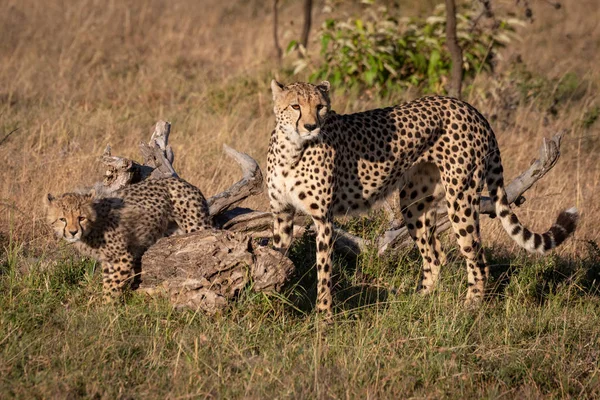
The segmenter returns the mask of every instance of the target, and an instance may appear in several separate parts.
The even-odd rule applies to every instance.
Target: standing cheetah
[[[346,115],[339,115],[330,110],[329,83],[325,81],[318,85],[295,83],[287,86],[271,81],[277,126],[271,135],[267,166],[267,181],[271,207],[274,217],[274,246],[281,251],[287,251],[292,239],[294,211],[298,210],[310,215],[314,221],[317,233],[317,309],[331,317],[331,254],[333,242],[333,216],[366,209],[395,189],[399,189],[400,202],[406,225],[423,258],[423,272],[419,287],[421,292],[430,292],[435,285],[445,257],[435,231],[437,202],[446,198],[448,212],[461,252],[466,259],[468,275],[467,305],[481,302],[489,272],[481,247],[479,220],[479,208],[481,193],[485,182],[505,231],[527,251],[543,253],[559,245],[574,231],[578,216],[575,208],[561,212],[555,224],[544,234],[533,233],[522,225],[509,206],[504,186],[503,169],[495,135],[484,117],[472,106],[458,99],[436,96],[423,98],[402,105]]]
[[[187,182],[177,178],[150,179],[125,187],[109,198],[95,198],[95,194],[66,193],[57,197],[48,194],[46,198],[47,220],[58,237],[75,244],[76,248],[83,253],[97,259],[102,263],[103,279],[103,293],[106,303],[118,296],[131,281],[134,273],[139,273],[141,266],[141,258],[145,251],[168,232],[170,223],[176,223],[179,229],[187,233],[211,227],[207,202],[200,190]]]

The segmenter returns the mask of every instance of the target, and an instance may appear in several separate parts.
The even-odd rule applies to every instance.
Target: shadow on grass
[[[335,253],[334,258],[333,287],[334,307],[339,311],[348,311],[362,308],[373,305],[385,303],[396,291],[376,283],[373,279],[372,274],[365,273],[362,269],[359,257],[355,255]],[[288,285],[283,291],[297,312],[308,314],[313,311],[316,303],[316,286],[317,282],[316,261],[316,245],[314,236],[307,235],[295,241],[289,255],[297,269],[290,279]],[[399,257],[389,258],[385,260],[391,265],[397,265]],[[418,252],[411,252],[412,258],[419,257]]]
[[[600,297],[600,247],[594,242],[588,242],[588,253],[584,256],[576,258],[569,258],[550,255],[538,259],[523,257],[496,249],[487,249],[486,254],[490,268],[490,281],[487,292],[489,300],[502,299],[507,295],[507,289],[516,276],[519,280],[519,285],[526,289],[527,298],[542,306],[548,298],[567,288],[577,295],[588,295]],[[381,261],[385,266],[375,274],[364,274],[359,257],[346,255],[334,254],[334,304],[338,311],[349,311],[388,302],[395,291],[376,282],[386,278],[390,271],[397,268],[387,268],[404,262],[415,263],[420,272],[421,264],[420,256],[416,250],[409,252],[402,257],[393,256]],[[295,312],[306,314],[312,313],[316,302],[316,247],[314,237],[306,235],[294,243],[289,255],[297,269],[284,292]],[[449,249],[448,254],[449,263],[460,262],[460,269],[464,269],[464,261],[458,253]],[[466,273],[463,278],[466,286]]]
[[[549,297],[568,287],[579,295],[588,295],[600,297],[600,248],[594,241],[588,241],[588,254],[579,258],[552,256],[548,256],[538,260],[530,261],[526,259],[515,259],[514,254],[494,252],[488,251],[491,281],[488,291],[490,298],[504,297],[508,287],[516,276],[524,276],[525,285],[532,287],[528,294],[540,305],[544,304]]]

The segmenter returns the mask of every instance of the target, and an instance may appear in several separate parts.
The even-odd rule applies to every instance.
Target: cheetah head
[[[315,138],[319,135],[321,127],[326,115],[330,108],[330,101],[329,96],[330,82],[324,81],[317,85],[299,82],[285,86],[274,80],[271,82],[274,104],[274,110],[279,128],[283,130],[288,136],[291,139],[299,144]]]
[[[49,194],[45,197],[46,213],[48,222],[55,232],[58,237],[62,238],[71,243],[81,240],[89,231],[96,217],[96,213],[93,206],[94,192],[88,194],[68,193],[55,197]]]

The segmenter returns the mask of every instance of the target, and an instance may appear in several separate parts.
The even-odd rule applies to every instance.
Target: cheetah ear
[[[330,82],[326,81],[322,81],[317,87],[318,89],[325,93],[328,93],[330,89]]]
[[[271,82],[271,88],[273,95],[273,97],[274,99],[278,97],[284,90],[284,85],[278,82],[274,79]]]
[[[55,198],[52,194],[48,193],[45,197],[44,195],[44,202],[45,206],[50,206],[55,199]]]
[[[90,199],[90,200],[96,198],[97,194],[97,192],[95,188],[92,188],[86,196],[86,197]]]

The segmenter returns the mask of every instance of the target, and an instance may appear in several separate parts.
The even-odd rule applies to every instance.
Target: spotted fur
[[[142,256],[148,248],[172,229],[175,223],[179,230],[189,233],[212,226],[206,201],[200,190],[187,182],[177,178],[164,179],[150,179],[125,187],[110,198],[96,198],[94,193],[85,194],[68,193],[55,197],[49,194],[46,198],[47,218],[48,222],[58,237],[75,244],[76,248],[83,253],[97,259],[102,263],[103,279],[103,293],[106,302],[120,295],[124,288],[131,284],[134,276],[140,273]]]
[[[578,214],[574,208],[562,212],[551,229],[543,234],[533,233],[522,225],[509,206],[505,192],[501,159],[496,138],[486,119],[471,105],[453,98],[437,96],[422,98],[402,105],[346,115],[339,115],[330,110],[329,82],[319,84],[297,83],[286,86],[272,81],[276,127],[271,136],[267,165],[267,178],[271,209],[274,215],[274,246],[284,252],[291,244],[294,212],[298,210],[311,216],[315,222],[317,234],[318,309],[331,315],[331,254],[333,242],[333,216],[366,209],[395,189],[399,189],[400,202],[406,225],[423,258],[423,275],[419,286],[422,292],[429,292],[437,281],[440,268],[446,260],[435,231],[436,206],[439,201],[446,199],[449,217],[461,251],[467,261],[468,281],[467,303],[476,303],[482,299],[489,272],[481,247],[479,212],[481,192],[486,182],[503,227],[516,242],[529,251],[544,253],[559,245],[574,231]]]

